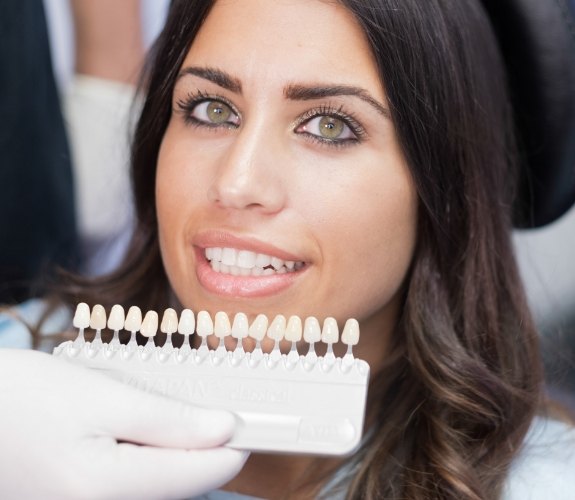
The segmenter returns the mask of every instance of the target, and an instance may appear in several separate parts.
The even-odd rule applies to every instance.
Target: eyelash
[[[211,124],[208,122],[196,119],[192,114],[196,107],[201,104],[208,101],[216,101],[226,105],[231,109],[234,114],[241,116],[231,102],[221,96],[207,94],[199,90],[196,92],[192,92],[187,95],[185,99],[178,100],[176,104],[179,110],[182,112],[184,121],[187,125],[191,125],[197,127],[202,127],[210,129],[225,128],[238,128],[233,124]]]
[[[293,126],[296,130],[310,121],[315,118],[324,116],[335,118],[342,121],[351,131],[355,137],[342,139],[331,139],[325,138],[303,131],[298,133],[307,139],[320,145],[339,148],[353,145],[361,143],[366,138],[367,134],[364,128],[354,116],[353,113],[346,112],[343,106],[336,107],[329,105],[321,105],[321,106],[308,110],[296,120]],[[189,93],[185,99],[181,99],[176,102],[178,109],[182,112],[184,121],[188,125],[196,127],[201,127],[214,130],[222,127],[233,129],[237,128],[237,125],[229,123],[225,124],[211,124],[193,117],[192,114],[197,106],[207,101],[215,101],[227,105],[235,115],[240,116],[240,114],[230,101],[223,97],[218,95],[207,94],[198,90],[199,91]]]
[[[353,113],[345,111],[343,105],[336,107],[329,105],[322,105],[318,107],[311,109],[306,112],[296,121],[295,126],[296,130],[303,125],[310,122],[312,119],[323,116],[335,118],[342,121],[351,131],[355,137],[343,139],[329,139],[321,137],[317,135],[306,132],[298,132],[308,139],[321,145],[326,145],[332,147],[345,147],[361,143],[367,136],[365,129],[354,116]]]

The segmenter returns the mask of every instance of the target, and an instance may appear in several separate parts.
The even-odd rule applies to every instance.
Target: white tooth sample
[[[235,315],[232,326],[231,331],[232,337],[236,338],[236,339],[240,340],[247,337],[249,328],[248,323],[248,319],[246,314],[240,312]]]
[[[276,273],[274,269],[272,268],[266,268],[265,270],[264,268],[262,275],[265,276],[274,275]]]
[[[75,313],[73,320],[73,325],[75,328],[82,329],[88,328],[90,325],[90,310],[87,304],[82,302],[77,305]]]
[[[337,343],[339,339],[339,332],[337,323],[335,318],[329,317],[324,320],[323,328],[321,335],[321,340],[325,343],[330,344]]]
[[[267,336],[277,342],[282,340],[285,336],[286,324],[286,317],[280,314],[276,315],[269,327],[267,332]]]
[[[197,324],[196,331],[199,336],[204,338],[214,333],[214,327],[212,319],[210,315],[207,311],[200,311],[197,315]]]
[[[230,266],[227,265],[223,263],[221,263],[220,267],[220,271],[218,271],[225,274],[229,274]]]
[[[256,263],[256,253],[251,251],[243,250],[239,250],[237,256],[237,266],[246,269],[250,269],[254,267]]]
[[[257,267],[257,266],[251,269],[251,275],[254,276],[260,276],[263,274],[263,270],[261,267]]]
[[[214,261],[211,261],[211,266],[214,271],[219,272],[221,271],[221,262],[216,260],[212,260]]]
[[[285,332],[285,339],[291,342],[299,342],[302,338],[302,323],[300,317],[294,315],[289,318]]]
[[[115,304],[112,308],[109,316],[107,324],[108,328],[116,332],[124,328],[125,319],[125,315],[123,307],[119,304]]]
[[[229,266],[229,273],[234,276],[236,276],[240,275],[240,268],[236,266]]]
[[[304,328],[303,335],[304,339],[307,343],[312,344],[321,340],[321,330],[319,322],[315,317],[311,316],[307,317],[304,323]]]
[[[140,308],[137,306],[131,306],[127,314],[124,326],[124,330],[134,333],[139,331],[141,326],[142,320],[142,314]]]
[[[140,330],[141,334],[146,337],[150,338],[155,336],[157,332],[158,326],[158,315],[156,311],[150,310],[146,314],[142,322]]]
[[[262,268],[263,268],[271,264],[271,258],[269,255],[263,254],[257,254],[256,257],[256,266]]]
[[[285,265],[288,270],[293,270],[295,266],[295,261],[285,261]]]
[[[271,265],[275,270],[279,270],[284,265],[284,261],[283,260],[276,257],[272,257],[271,260]]]
[[[237,250],[232,248],[223,248],[222,252],[222,256],[221,260],[223,264],[230,266],[235,266],[237,261]]]
[[[343,343],[349,346],[357,345],[359,341],[360,332],[358,320],[351,318],[346,321],[341,337]]]
[[[164,312],[162,319],[161,325],[160,326],[160,330],[164,333],[170,335],[176,332],[178,327],[178,319],[176,311],[172,308],[167,308]]]
[[[215,318],[214,332],[215,336],[221,339],[225,338],[225,337],[231,333],[231,327],[228,315],[224,311],[220,311],[216,313]]]
[[[195,319],[193,313],[190,309],[184,309],[181,314],[178,325],[178,333],[179,333],[185,336],[189,336],[193,334],[195,329]]]
[[[291,348],[288,354],[288,361],[291,363],[295,363],[299,358],[299,354],[297,348],[297,342],[301,340],[302,336],[302,322],[299,316],[292,315],[288,320],[285,335],[285,339],[292,342]]]
[[[109,316],[107,324],[108,328],[114,331],[114,335],[110,343],[110,345],[114,350],[118,348],[120,344],[119,339],[119,330],[124,328],[125,317],[125,313],[123,308],[120,304],[115,304],[112,308]]]
[[[249,337],[253,338],[258,341],[260,341],[264,339],[267,332],[268,322],[268,318],[263,314],[259,314],[255,319],[252,324],[249,328],[248,333]]]
[[[214,249],[212,248],[205,248],[205,251],[204,251],[206,259],[211,261],[213,259]]]
[[[106,313],[104,308],[101,304],[97,304],[93,307],[90,319],[90,327],[96,330],[100,330],[106,327]]]
[[[182,334],[184,338],[183,342],[180,348],[180,354],[189,354],[191,350],[189,342],[189,336],[194,333],[195,325],[195,320],[193,312],[189,309],[185,309],[181,312],[178,327],[178,333]]]

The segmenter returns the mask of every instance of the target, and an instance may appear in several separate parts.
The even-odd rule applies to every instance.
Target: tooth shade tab
[[[106,312],[103,306],[99,304],[97,304],[93,307],[90,319],[90,327],[96,330],[101,330],[106,327]]]
[[[120,304],[115,304],[112,308],[109,315],[107,324],[108,328],[116,332],[124,328],[125,318],[125,313],[123,308]]]
[[[321,330],[319,322],[315,317],[311,316],[307,317],[304,323],[304,330],[303,332],[304,340],[309,343],[312,344],[321,340]]]
[[[215,336],[221,339],[225,338],[225,337],[231,333],[231,327],[228,315],[224,312],[220,311],[216,313],[215,318],[214,332]]]
[[[124,326],[124,330],[131,332],[137,332],[140,330],[142,322],[142,314],[140,308],[137,306],[131,306],[128,311]]]
[[[264,339],[266,335],[268,327],[268,318],[263,314],[259,314],[255,319],[252,324],[249,328],[248,332],[248,336],[258,341],[260,341]]]
[[[302,333],[303,333],[301,320],[299,316],[292,315],[288,320],[285,332],[285,339],[292,342],[299,342],[302,338]]]
[[[232,326],[231,331],[232,337],[236,338],[236,339],[240,340],[247,337],[248,335],[249,326],[248,319],[246,314],[240,312],[235,315]]]
[[[195,328],[195,320],[193,312],[189,309],[184,309],[181,314],[178,325],[178,333],[179,333],[185,336],[193,335]]]
[[[360,332],[358,320],[351,318],[346,321],[341,337],[343,343],[349,346],[353,346],[358,344],[359,340]]]
[[[286,320],[285,316],[281,315],[276,315],[269,327],[267,332],[267,336],[272,339],[276,341],[280,341],[284,338],[285,334],[286,326]]]
[[[158,315],[156,311],[150,310],[146,314],[142,322],[140,330],[141,334],[146,337],[150,338],[155,336],[157,332],[158,326]]]
[[[74,316],[73,320],[73,324],[74,328],[83,329],[90,327],[90,310],[89,306],[85,303],[82,302],[77,305]]]
[[[210,315],[207,311],[200,311],[197,315],[197,320],[196,333],[201,337],[207,337],[214,333],[214,327],[212,319]]]
[[[176,311],[172,308],[167,308],[164,312],[162,319],[161,325],[160,326],[160,330],[168,335],[174,334],[177,330],[178,324],[178,319]]]
[[[336,321],[334,317],[329,317],[324,320],[323,328],[321,334],[321,339],[324,343],[331,344],[337,343],[339,339],[339,331],[338,326]]]

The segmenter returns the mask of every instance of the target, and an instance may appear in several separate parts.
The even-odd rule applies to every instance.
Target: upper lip
[[[266,254],[287,261],[305,262],[307,260],[301,256],[287,251],[278,247],[271,243],[264,241],[252,236],[243,235],[241,236],[225,231],[217,230],[207,230],[196,234],[193,238],[192,245],[202,248],[221,247],[234,248],[238,250],[247,250],[257,253]]]

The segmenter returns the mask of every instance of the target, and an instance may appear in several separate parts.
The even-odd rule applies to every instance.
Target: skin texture
[[[406,161],[400,149],[392,122],[386,114],[386,97],[364,35],[352,16],[342,7],[332,3],[306,0],[247,0],[240,2],[223,0],[216,3],[186,57],[174,91],[172,116],[159,153],[156,194],[162,256],[173,290],[182,305],[196,310],[246,312],[252,320],[257,313],[326,317],[335,316],[341,326],[348,316],[359,319],[362,334],[355,353],[369,362],[375,372],[385,356],[386,346],[396,320],[401,299],[401,289],[413,255],[416,238],[417,197]],[[198,267],[203,259],[202,248],[235,237],[234,243],[219,246],[271,248],[267,253],[288,254],[306,263],[302,271],[290,276],[290,282],[253,298],[236,285],[220,293],[198,278]],[[274,497],[310,463],[307,457],[251,457],[243,471],[229,487],[242,492]],[[191,125],[189,116],[206,120],[205,105],[178,105],[199,93],[228,103],[233,111],[227,126],[212,127]],[[327,107],[327,113],[361,125],[362,133],[344,128],[342,137],[352,138],[339,146],[313,139],[312,134],[321,135],[317,126]],[[353,94],[304,100],[285,97],[295,85],[310,87],[354,86],[363,89],[382,109]],[[189,67],[217,69],[231,76],[238,87],[233,91],[200,76],[185,73]]]

